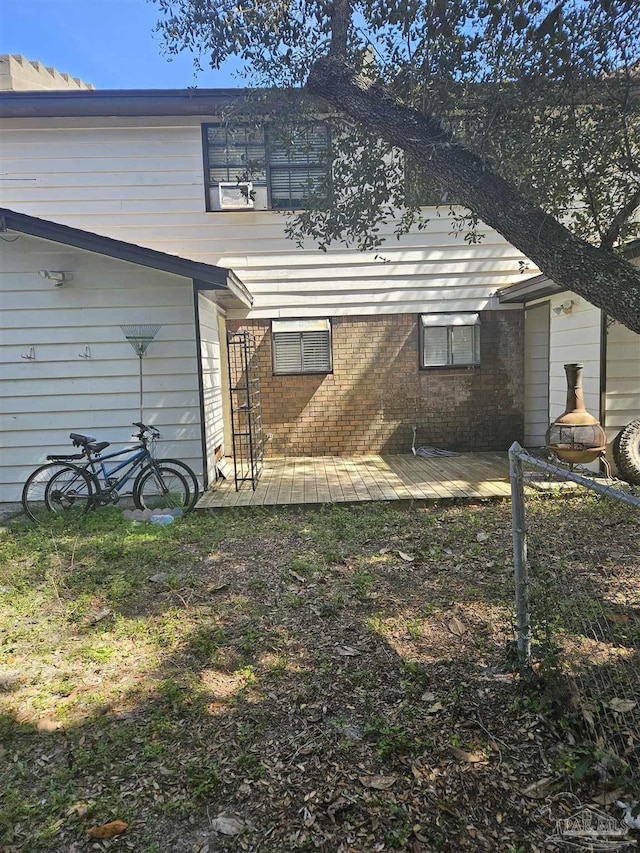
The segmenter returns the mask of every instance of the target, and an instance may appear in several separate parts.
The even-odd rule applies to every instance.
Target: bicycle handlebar
[[[156,438],[160,437],[160,432],[154,427],[148,426],[141,422],[134,422],[133,425],[138,427],[139,431],[137,437],[142,440],[147,432],[152,438]]]

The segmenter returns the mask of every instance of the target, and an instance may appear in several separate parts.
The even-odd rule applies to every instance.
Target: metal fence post
[[[517,618],[517,646],[520,662],[525,664],[529,662],[531,651],[531,635],[529,605],[529,591],[525,508],[523,474],[523,465],[518,453],[522,448],[515,442],[509,451],[511,495],[513,552]]]

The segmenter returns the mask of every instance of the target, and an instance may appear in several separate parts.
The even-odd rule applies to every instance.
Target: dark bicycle
[[[94,436],[71,432],[70,438],[74,446],[82,449],[78,454],[47,455],[48,463],[32,473],[25,484],[22,494],[22,504],[25,512],[33,521],[40,522],[53,514],[63,514],[67,517],[84,514],[90,509],[117,503],[126,484],[134,480],[131,495],[136,508],[153,510],[180,508],[186,512],[194,507],[200,494],[196,475],[188,465],[177,459],[156,459],[155,444],[160,435],[158,429],[136,422],[138,446],[103,453],[110,446],[109,442],[98,442]]]

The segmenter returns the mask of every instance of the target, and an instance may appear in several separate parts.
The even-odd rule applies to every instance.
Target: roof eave
[[[537,275],[524,281],[513,284],[505,288],[498,294],[499,302],[503,304],[512,304],[525,303],[536,299],[541,298],[562,292],[563,289],[545,275]]]
[[[229,269],[186,259],[137,245],[7,209],[0,208],[0,231],[8,230],[48,240],[149,268],[204,282],[211,289],[228,291],[248,307],[252,304],[251,294],[235,273]]]

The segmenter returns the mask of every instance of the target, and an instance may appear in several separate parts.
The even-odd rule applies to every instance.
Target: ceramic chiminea
[[[546,447],[559,458],[573,464],[590,462],[596,459],[606,450],[606,435],[598,420],[585,410],[582,382],[583,364],[565,364],[564,368],[567,376],[567,399],[566,410],[548,428],[545,438]]]

